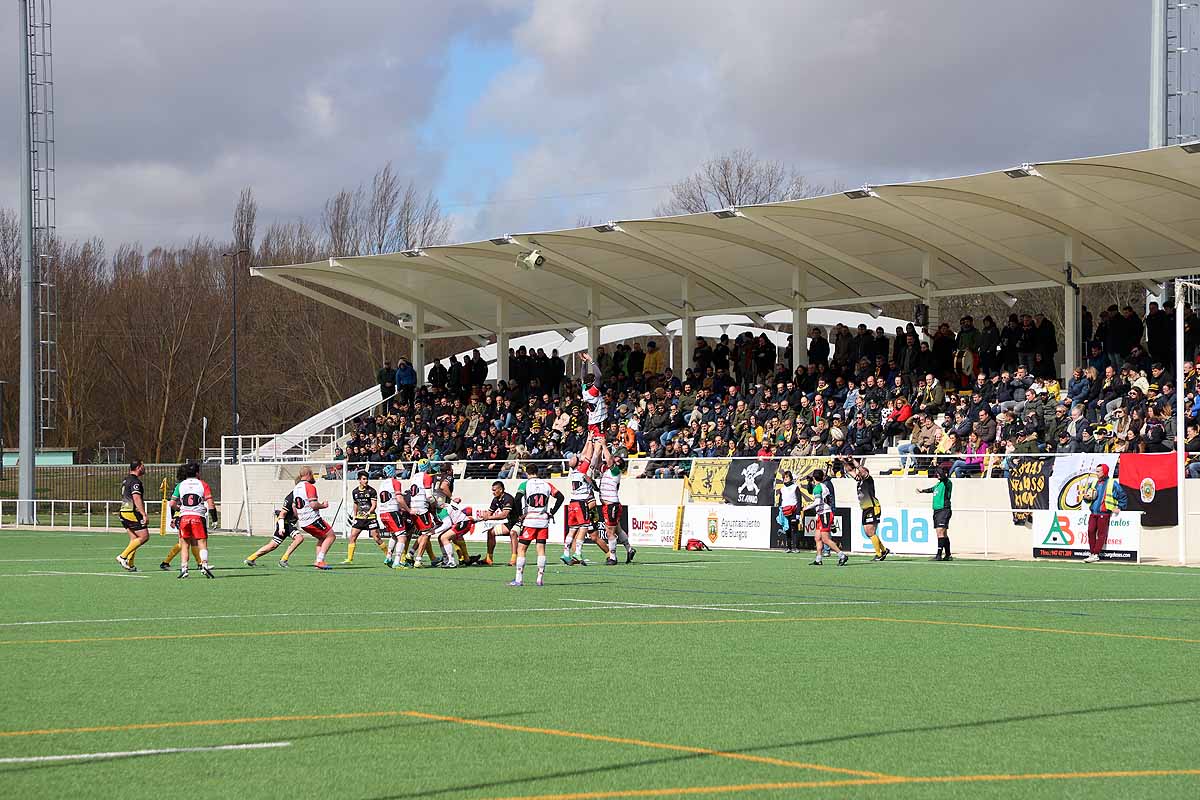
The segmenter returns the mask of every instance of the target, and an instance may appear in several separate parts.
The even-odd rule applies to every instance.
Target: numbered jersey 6
[[[210,487],[202,480],[198,478],[188,478],[177,485],[174,496],[179,502],[181,516],[205,516],[207,512],[207,501],[212,499]]]

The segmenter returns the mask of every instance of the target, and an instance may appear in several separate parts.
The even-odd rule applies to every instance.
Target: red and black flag
[[[1175,453],[1125,453],[1120,455],[1118,465],[1118,479],[1128,498],[1128,511],[1142,511],[1141,523],[1143,527],[1173,526],[1178,523],[1177,502],[1178,485]]]

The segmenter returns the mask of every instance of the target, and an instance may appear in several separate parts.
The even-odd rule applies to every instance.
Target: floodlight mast
[[[33,108],[30,81],[30,19],[29,0],[18,0],[18,21],[19,91],[21,102],[19,118],[20,134],[20,160],[21,268],[19,425],[17,525],[36,525],[33,500],[35,496],[35,438],[37,424],[35,402],[35,346],[34,327],[36,278],[33,259],[32,136],[30,127]]]

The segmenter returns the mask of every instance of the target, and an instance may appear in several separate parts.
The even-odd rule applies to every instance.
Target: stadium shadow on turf
[[[1175,700],[1107,706],[1023,715],[940,725],[917,726],[843,735],[818,739],[793,741],[733,749],[714,748],[727,753],[748,754],[786,748],[827,744],[886,736],[965,729],[1064,717],[1180,706],[1200,703],[1200,697]],[[602,766],[559,771],[521,778],[450,786],[444,788],[372,797],[367,800],[408,800],[419,797],[428,797],[457,792],[481,791],[551,779],[580,777],[624,770],[631,768],[676,763],[711,757],[706,753],[679,753],[679,754],[640,759]],[[512,714],[506,714],[502,716],[519,716]]]

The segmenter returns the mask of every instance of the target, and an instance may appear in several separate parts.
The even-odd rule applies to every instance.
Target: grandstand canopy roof
[[[664,323],[684,316],[685,301],[691,316],[736,312],[764,313],[782,308],[859,306],[887,301],[994,292],[1137,279],[1152,281],[1200,271],[1200,148],[1187,145],[1068,161],[1039,163],[966,177],[876,186],[822,197],[672,217],[630,220],[576,229],[506,235],[490,240],[252,270],[256,274],[411,338],[413,316],[423,318],[423,338],[568,329],[622,322]],[[534,249],[547,259],[539,270],[516,268],[517,257]],[[384,317],[367,314],[337,299],[341,294],[377,307]]]

